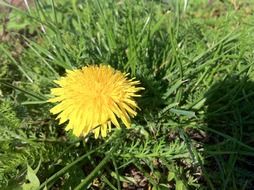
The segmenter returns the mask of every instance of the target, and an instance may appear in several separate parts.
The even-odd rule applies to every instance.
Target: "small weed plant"
[[[81,190],[86,189],[97,190],[101,189],[124,190],[140,189],[147,190],[164,190],[168,189],[185,190],[199,189],[244,190],[252,190],[254,185],[254,91],[253,44],[254,34],[253,9],[254,5],[251,0],[241,1],[170,0],[166,1],[134,0],[60,0],[26,1],[26,10],[0,1],[1,9],[0,17],[2,21],[0,41],[0,189],[41,190],[52,189]],[[77,122],[65,131],[69,121],[60,123],[49,111],[58,104],[47,102],[52,96],[50,89],[58,88],[54,81],[63,81],[68,72],[103,65],[125,74],[131,84],[136,85],[135,81],[139,81],[138,88],[130,87],[116,77],[106,94],[108,98],[96,99],[89,95],[89,89],[103,89],[96,86],[96,76],[86,78],[86,87],[82,88],[83,78],[79,78],[68,87],[68,93],[62,89],[60,99],[65,100],[67,96],[75,99],[77,106],[90,102],[91,106],[76,113],[66,111],[61,117],[72,122],[72,118],[79,114],[88,119],[78,120],[89,131],[82,133],[75,129]],[[105,101],[115,111],[118,122],[111,116],[112,128],[105,133],[105,124],[101,128],[101,136],[90,127],[89,122],[108,121],[101,114],[101,108],[97,106],[98,101]],[[117,97],[115,107],[108,95],[115,87],[121,92],[132,93],[133,99],[126,98],[125,94]],[[135,88],[139,89],[140,97],[135,97]],[[72,104],[63,105],[63,110],[70,108]],[[109,75],[104,74],[100,81],[104,81]],[[112,112],[103,110],[106,115]],[[107,122],[106,129],[111,126]],[[92,113],[88,118],[87,113]]]

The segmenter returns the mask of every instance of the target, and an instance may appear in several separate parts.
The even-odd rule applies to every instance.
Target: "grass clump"
[[[253,81],[254,77],[252,43],[253,24],[250,12],[252,1],[240,1],[236,4],[232,1],[208,3],[204,1],[110,1],[74,1],[36,1],[29,11],[22,11],[14,7],[10,15],[19,15],[25,24],[15,26],[16,20],[11,18],[7,26],[7,31],[1,39],[0,52],[1,67],[0,76],[0,118],[1,130],[0,137],[3,141],[0,154],[0,188],[43,189],[138,189],[251,189],[253,185],[252,161],[254,148],[252,140],[253,128]],[[65,124],[58,126],[48,110],[53,106],[46,102],[49,97],[50,88],[54,87],[53,81],[63,75],[66,69],[80,68],[85,65],[106,63],[140,80],[145,89],[138,103],[141,110],[133,121],[131,129],[114,130],[106,139],[95,139],[91,136],[79,139],[64,131]]]

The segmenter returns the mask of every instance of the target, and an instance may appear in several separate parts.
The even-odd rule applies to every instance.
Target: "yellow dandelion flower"
[[[68,70],[66,76],[55,81],[60,87],[51,89],[51,94],[55,97],[49,100],[49,102],[60,102],[49,111],[54,114],[58,114],[57,119],[60,119],[59,124],[69,121],[66,130],[73,129],[73,134],[79,137],[82,136],[86,136],[89,132],[93,132],[96,139],[101,134],[102,138],[106,136],[107,132],[111,130],[111,123],[118,128],[120,127],[119,118],[128,129],[130,126],[130,118],[133,118],[137,114],[136,110],[138,107],[133,97],[140,97],[137,92],[143,89],[142,87],[136,87],[140,82],[133,79],[127,79],[128,74],[116,70],[109,66],[104,65],[94,66],[87,66],[80,69],[72,70]]]

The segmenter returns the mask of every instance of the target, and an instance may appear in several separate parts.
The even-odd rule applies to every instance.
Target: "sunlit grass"
[[[52,1],[37,1],[30,11],[21,11],[13,7],[7,26],[7,33],[1,37],[0,54],[0,188],[5,189],[86,189],[129,189],[133,188],[154,189],[251,189],[253,185],[253,150],[254,98],[253,43],[253,17],[251,13],[252,2],[241,1],[236,4],[232,1],[207,3],[207,1],[137,1],[132,0],[124,1]],[[101,138],[95,139],[92,134],[82,138],[78,138],[65,131],[66,124],[58,125],[49,111],[52,106],[46,101],[50,96],[50,90],[54,85],[54,80],[65,74],[66,70],[78,69],[90,64],[107,64],[118,70],[128,73],[140,81],[145,90],[141,92],[142,97],[136,100],[141,109],[133,120],[130,130],[125,128],[121,122],[122,130],[113,129],[105,139]]]

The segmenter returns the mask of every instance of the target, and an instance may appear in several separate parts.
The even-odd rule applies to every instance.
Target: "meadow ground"
[[[0,189],[21,189],[25,190],[44,189],[90,189],[94,190],[101,189],[125,190],[138,189],[164,190],[168,189],[185,190],[199,189],[226,190],[251,190],[254,186],[254,55],[254,2],[250,0],[235,1],[231,0],[218,1],[194,0],[147,1],[81,0],[46,0],[36,2],[26,11],[1,3],[1,10],[12,10],[0,12],[1,23],[0,34]],[[65,75],[65,70],[100,63],[107,64],[138,79],[145,89],[137,100],[140,110],[132,122],[132,128],[119,130],[113,129],[106,138],[95,139],[92,134],[84,138],[78,138],[64,130],[66,123],[59,126],[53,115],[49,111],[54,105],[46,102],[50,95],[50,89],[55,86],[53,80]]]

